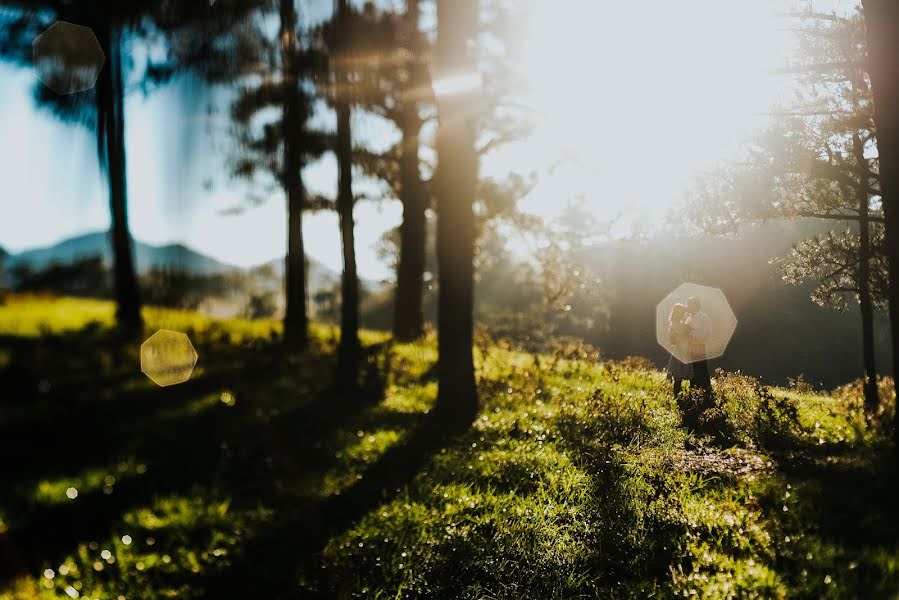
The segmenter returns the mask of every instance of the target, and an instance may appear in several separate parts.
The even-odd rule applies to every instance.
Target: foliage
[[[895,485],[878,436],[853,437],[853,426],[863,422],[859,386],[847,386],[827,396],[764,387],[744,375],[716,373],[715,391],[741,445],[727,449],[690,443],[663,375],[642,361],[607,362],[585,347],[561,346],[552,354],[531,354],[482,338],[475,360],[483,407],[470,431],[431,441],[407,477],[379,486],[384,463],[423,427],[435,398],[436,341],[383,346],[385,335],[363,331],[371,369],[383,378],[383,391],[364,403],[345,404],[329,387],[333,329],[316,327],[312,349],[284,372],[272,367],[274,322],[215,321],[180,311],[146,309],[147,326],[189,331],[202,359],[191,382],[168,389],[153,388],[136,368],[136,349],[109,337],[113,306],[99,301],[14,296],[0,310],[0,355],[14,356],[16,364],[42,368],[31,402],[2,413],[3,449],[38,430],[48,437],[76,431],[79,441],[61,456],[52,444],[20,444],[0,496],[0,528],[35,561],[0,597],[208,597],[335,593],[345,597],[646,597],[879,597],[894,594],[897,569]]]
[[[215,274],[191,274],[175,269],[152,269],[140,277],[140,281],[143,297],[148,304],[190,310],[196,310],[203,302],[212,298],[224,298],[249,295],[254,285],[252,278],[246,274],[236,270],[232,272]]]
[[[838,387],[831,392],[831,396],[836,400],[830,412],[835,416],[852,424],[856,439],[865,437],[886,439],[891,435],[896,407],[896,396],[893,378],[888,376],[878,377],[878,394],[880,401],[875,413],[866,415],[864,403],[863,380],[858,379]]]
[[[817,282],[810,297],[815,304],[844,311],[849,309],[849,297],[858,302],[858,267],[860,251],[860,235],[850,230],[839,232],[832,231],[806,239],[794,245],[788,257],[771,261],[780,267],[784,281],[793,285],[800,285],[809,280]],[[888,267],[885,255],[877,251],[871,259],[871,294],[874,307],[881,310],[887,309]],[[883,245],[883,230],[879,227],[874,230],[872,244],[877,248]]]
[[[747,143],[741,156],[698,178],[689,201],[700,228],[712,233],[733,232],[749,221],[807,218],[850,223],[852,229],[867,227],[872,240],[862,248],[859,234],[850,230],[828,232],[795,244],[790,255],[774,261],[781,269],[784,280],[797,286],[807,281],[815,283],[812,300],[819,305],[846,310],[849,298],[858,299],[861,260],[868,260],[872,298],[876,307],[884,307],[887,272],[884,251],[877,151],[870,83],[865,67],[866,51],[863,19],[860,13],[845,17],[812,13],[795,14],[798,59],[786,70],[796,76],[800,87],[793,102],[774,111],[774,123],[769,130]]]
[[[26,264],[17,265],[12,268],[10,275],[16,291],[29,293],[56,293],[64,295],[89,296],[104,298],[112,296],[112,280],[111,275],[100,257],[88,257],[68,263],[54,263],[41,270],[36,271]]]
[[[264,292],[260,293],[254,293],[250,295],[244,310],[244,317],[248,319],[264,319],[274,317],[278,309],[277,302],[277,295],[272,292]]]
[[[715,374],[713,385],[716,402],[726,421],[733,436],[742,444],[749,447],[769,448],[787,445],[798,437],[801,433],[798,408],[791,399],[773,394],[771,390],[761,385],[755,378],[739,373],[726,373],[718,369]]]

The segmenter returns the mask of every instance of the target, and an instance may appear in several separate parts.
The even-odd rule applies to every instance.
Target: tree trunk
[[[475,135],[472,92],[450,93],[438,99],[439,123],[437,144],[438,160],[438,209],[437,240],[438,266],[438,371],[439,385],[437,408],[451,426],[470,424],[477,412],[478,404],[473,365],[473,311],[474,203],[478,172],[478,159],[475,147]],[[477,0],[438,0],[437,77],[471,73],[475,67],[468,54],[468,42],[474,35],[477,16]]]
[[[397,271],[397,284],[394,311],[394,338],[399,341],[406,342],[422,337],[424,320],[422,300],[426,247],[426,201],[419,171],[419,137],[422,124],[419,114],[419,107],[415,97],[420,87],[427,84],[420,63],[420,50],[415,42],[418,36],[419,0],[406,0],[406,23],[407,45],[411,57],[410,74],[404,93],[401,122],[402,139],[400,165],[401,187],[400,193],[403,206],[403,219],[400,229],[400,253]]]
[[[306,308],[305,258],[302,227],[302,214],[304,206],[304,191],[301,178],[301,155],[297,140],[301,127],[299,80],[296,37],[297,16],[293,0],[280,0],[282,70],[284,81],[283,110],[284,164],[283,183],[287,200],[288,225],[287,232],[288,238],[285,271],[285,294],[284,341],[287,352],[297,352],[305,350],[308,344],[308,319]]]
[[[120,40],[112,25],[106,24],[97,28],[98,40],[107,58],[106,66],[101,72],[96,89],[98,152],[108,178],[111,220],[111,235],[113,254],[113,267],[116,304],[116,318],[119,329],[128,336],[138,335],[142,329],[141,305],[139,288],[134,264],[133,245],[128,226],[124,123],[124,92]]]
[[[869,178],[869,172],[864,154],[864,147],[857,130],[853,134],[853,151],[857,167],[860,184],[857,189],[859,208],[859,230],[860,234],[858,282],[860,309],[862,320],[863,361],[865,373],[863,385],[866,409],[869,415],[873,415],[879,403],[878,399],[877,378],[875,355],[875,344],[873,326],[873,307],[870,284],[871,245],[870,241],[869,198],[867,187]]]
[[[341,282],[341,315],[340,324],[341,332],[338,350],[338,375],[341,381],[356,381],[359,353],[359,296],[354,234],[354,200],[352,188],[352,153],[351,106],[347,88],[348,78],[345,71],[339,68],[333,74],[337,82],[336,105],[337,121],[336,144],[336,156],[338,164],[338,189],[336,205],[339,217],[343,262]],[[348,9],[347,0],[339,0],[337,5],[335,53],[347,52],[349,42],[347,25]]]
[[[889,287],[888,294],[892,347],[892,362],[894,379],[899,375],[899,68],[899,3],[894,0],[862,0],[867,29],[869,69],[873,89],[884,219],[885,243],[889,267]],[[899,448],[899,409],[895,412],[894,437]]]
[[[358,335],[359,323],[359,296],[354,234],[354,200],[352,192],[352,147],[350,118],[351,110],[348,101],[339,101],[337,111],[337,146],[339,177],[337,208],[339,216],[342,247],[343,265],[341,284],[341,333],[338,353],[339,365],[345,374],[355,376],[357,370],[360,343]]]

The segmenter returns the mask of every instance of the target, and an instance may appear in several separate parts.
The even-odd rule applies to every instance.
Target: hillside
[[[719,374],[715,383],[722,428],[714,439],[682,430],[663,375],[639,362],[596,362],[585,349],[573,347],[552,355],[531,355],[484,342],[475,354],[482,409],[469,431],[446,436],[433,418],[435,341],[385,347],[385,335],[367,331],[366,383],[358,395],[342,397],[332,389],[333,332],[316,326],[314,350],[281,369],[272,322],[216,321],[179,311],[147,310],[148,332],[163,326],[189,331],[200,357],[191,382],[157,389],[139,372],[136,344],[121,348],[104,331],[113,307],[98,301],[14,299],[0,308],[0,360],[12,409],[0,414],[0,452],[18,459],[9,464],[0,502],[0,598],[128,597],[332,597],[508,598],[641,597],[894,597],[899,590],[899,518],[893,505],[897,490],[894,461],[878,427],[869,427],[861,416],[858,390],[850,387],[833,394],[761,387],[750,378]],[[35,439],[64,439],[78,432],[65,454]],[[895,397],[884,387],[887,409],[879,420],[888,419]],[[73,329],[98,318],[101,324],[77,334]],[[52,345],[36,335],[57,332]]]
[[[841,313],[817,307],[809,299],[810,288],[786,286],[770,259],[787,254],[793,241],[822,230],[822,224],[813,222],[774,223],[747,228],[739,237],[707,239],[661,236],[638,242],[617,242],[594,247],[581,259],[600,276],[604,305],[600,315],[593,315],[597,307],[573,304],[572,312],[596,318],[592,328],[564,328],[560,333],[577,336],[600,348],[607,357],[621,359],[631,355],[646,356],[663,365],[668,357],[655,341],[655,303],[684,280],[722,287],[740,321],[726,355],[714,364],[725,369],[749,373],[762,378],[766,383],[783,384],[800,373],[816,383],[830,388],[862,374],[860,318],[856,309]],[[478,316],[484,321],[487,308],[509,315],[522,307],[515,304],[533,292],[531,283],[524,285],[511,276],[516,261],[511,257],[502,263],[507,269],[484,274],[476,286]],[[144,273],[150,266],[188,269],[192,274],[219,273],[237,269],[179,245],[157,247],[136,241],[137,266]],[[105,233],[96,233],[64,241],[60,244],[10,257],[7,268],[23,261],[36,266],[101,253],[109,259]],[[389,330],[393,317],[391,290],[371,281],[362,281],[363,287],[375,295],[363,303],[363,323]],[[254,288],[281,294],[284,260],[273,260],[248,271]],[[335,290],[341,275],[311,259],[308,277],[310,291]],[[886,314],[877,314],[875,326],[878,366],[885,374],[890,372]],[[433,320],[435,291],[429,290],[425,299],[426,315]],[[234,314],[243,304],[229,301],[228,308],[216,314]]]
[[[152,269],[170,269],[183,271],[192,275],[210,275],[244,270],[239,267],[218,261],[182,244],[153,245],[135,239],[135,266],[141,275]],[[10,269],[17,265],[28,264],[33,270],[41,270],[53,263],[66,263],[83,258],[99,256],[109,265],[113,259],[107,232],[96,232],[66,239],[50,246],[28,250],[8,257],[7,265]],[[331,289],[339,280],[339,274],[314,259],[308,259],[310,271],[309,276],[310,290]],[[274,260],[257,268],[246,270],[251,273],[257,273],[262,269],[269,269],[279,278],[283,272],[283,260]],[[260,282],[264,283],[265,276],[259,275]]]
[[[112,260],[112,253],[107,232],[96,232],[66,239],[50,246],[25,251],[11,257],[11,265],[26,263],[36,270],[44,269],[52,263],[63,263],[87,257],[100,256],[109,264]],[[206,274],[221,273],[235,268],[196,252],[181,244],[157,246],[135,241],[135,258],[136,268],[142,273],[154,268],[175,268],[198,274]]]
[[[793,242],[822,230],[822,224],[813,222],[774,222],[746,229],[736,237],[704,239],[663,236],[641,242],[622,242],[593,249],[587,260],[600,274],[608,299],[608,319],[582,336],[612,358],[623,358],[629,355],[648,356],[661,365],[668,361],[665,352],[655,341],[655,310],[657,302],[685,280],[722,288],[740,322],[726,354],[714,364],[728,370],[740,370],[763,378],[766,383],[785,384],[789,378],[803,372],[811,381],[830,387],[861,376],[861,321],[857,305],[842,313],[816,306],[810,299],[811,286],[790,286],[782,282],[778,268],[770,263],[773,258],[787,255]],[[875,324],[878,366],[888,374],[890,365],[886,314],[877,314]]]

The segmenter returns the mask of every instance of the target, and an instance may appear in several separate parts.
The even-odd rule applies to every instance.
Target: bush
[[[267,292],[269,293],[257,293],[251,294],[243,311],[243,316],[248,319],[262,319],[274,317],[278,309],[277,303],[278,299],[275,293]]]
[[[617,362],[618,366],[623,369],[629,371],[641,371],[643,372],[656,370],[656,366],[653,361],[645,357],[639,356],[628,356]]]
[[[713,386],[717,407],[727,425],[728,432],[734,441],[749,447],[756,446],[760,447],[781,446],[801,433],[802,429],[799,419],[798,408],[792,400],[775,397],[767,387],[761,385],[757,379],[740,373],[727,373],[718,368],[713,381]]]
[[[800,373],[797,377],[788,377],[788,383],[789,389],[798,393],[805,394],[814,394],[816,391],[811,383],[807,381],[804,374]]]
[[[871,432],[876,436],[887,436],[891,435],[896,405],[896,392],[893,378],[888,376],[878,377],[878,389],[879,405],[874,415],[865,415],[865,404],[863,386],[863,379],[859,378],[836,388],[831,392],[831,396],[836,400],[834,410],[839,413],[856,428],[858,433],[865,431]]]

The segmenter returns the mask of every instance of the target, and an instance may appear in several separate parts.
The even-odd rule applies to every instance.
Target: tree
[[[96,132],[98,161],[107,178],[111,220],[111,235],[117,323],[123,334],[138,335],[142,329],[140,293],[134,263],[132,239],[128,228],[124,100],[128,91],[124,81],[138,76],[140,88],[146,93],[155,86],[168,82],[178,72],[189,70],[211,73],[219,72],[229,64],[209,41],[230,39],[229,27],[245,10],[250,0],[231,0],[220,3],[232,18],[211,19],[211,13],[188,3],[175,5],[144,0],[126,3],[109,0],[78,4],[65,0],[3,0],[0,4],[11,7],[13,16],[0,29],[0,57],[29,66],[33,60],[32,41],[55,21],[63,20],[89,27],[95,35],[106,60],[93,90],[61,96],[38,83],[35,94],[38,105],[47,108],[64,121],[80,122]],[[148,53],[142,71],[123,55],[123,47],[151,39],[167,51]],[[66,56],[60,56],[56,68],[66,69]],[[176,40],[193,39],[193,44],[172,44]]]
[[[875,119],[878,131],[878,147],[882,177],[882,199],[885,227],[885,239],[884,244],[889,265],[889,307],[893,353],[893,375],[899,378],[899,71],[895,68],[899,61],[899,4],[891,0],[863,0],[869,50],[868,63],[873,90]],[[899,410],[896,410],[894,437],[899,447]]]
[[[422,182],[419,156],[420,138],[423,122],[420,112],[421,101],[430,95],[426,56],[429,45],[419,26],[419,0],[406,0],[404,17],[401,28],[401,43],[407,59],[403,65],[405,72],[400,74],[400,79],[404,82],[397,110],[401,136],[399,166],[399,193],[403,208],[403,220],[400,227],[399,257],[397,267],[397,283],[395,296],[393,334],[398,341],[410,341],[422,336],[424,327],[423,298],[423,277],[425,270],[426,240],[426,213],[429,197]]]
[[[425,212],[430,204],[430,195],[421,181],[419,148],[421,128],[425,122],[420,113],[422,103],[432,98],[427,70],[430,45],[425,34],[418,29],[418,1],[407,0],[405,14],[388,11],[376,11],[374,4],[367,1],[362,11],[345,6],[343,16],[335,17],[335,23],[325,24],[322,39],[331,49],[333,72],[339,81],[328,82],[332,102],[338,115],[338,134],[340,132],[343,98],[350,98],[351,105],[389,120],[400,130],[402,140],[385,152],[372,152],[361,146],[352,148],[352,163],[362,168],[365,173],[386,182],[395,196],[403,202],[404,216],[400,229],[401,251],[398,263],[394,331],[396,339],[408,341],[422,335],[422,294],[423,256],[425,249]]]
[[[476,30],[478,0],[438,0],[438,32],[436,57],[439,122],[437,142],[438,165],[437,172],[437,207],[438,299],[438,374],[439,382],[437,408],[451,424],[469,424],[476,414],[478,405],[473,362],[474,213],[473,208],[478,182],[479,157],[475,147],[476,139],[475,125],[479,75],[469,54],[468,45]]]
[[[842,18],[833,15],[808,15],[814,24],[802,32],[805,38],[805,64],[798,67],[812,72],[810,87],[825,88],[820,97],[806,102],[800,108],[805,114],[798,120],[808,129],[805,138],[812,141],[794,154],[806,162],[806,172],[814,181],[824,183],[825,190],[811,189],[808,196],[812,199],[811,214],[821,216],[838,213],[858,223],[858,233],[831,234],[824,238],[815,238],[794,249],[794,260],[786,265],[785,279],[797,280],[800,273],[814,276],[819,283],[813,300],[844,309],[843,297],[848,293],[857,296],[862,319],[864,378],[864,392],[868,410],[873,413],[879,402],[874,347],[873,312],[876,303],[872,296],[872,264],[874,260],[872,231],[882,216],[872,213],[872,200],[880,194],[875,130],[871,105],[871,92],[867,73],[864,68],[865,44],[861,16]],[[812,259],[812,252],[817,253],[817,260]]]
[[[59,96],[39,83],[36,92],[37,103],[48,106],[64,120],[85,122],[96,131],[98,162],[107,176],[111,222],[116,318],[119,329],[126,335],[137,335],[141,330],[140,297],[127,218],[127,190],[125,170],[123,61],[121,46],[129,28],[144,7],[125,9],[107,6],[105,2],[79,6],[48,0],[38,6],[22,7],[3,40],[3,55],[25,65],[31,62],[31,41],[58,19],[89,26],[99,42],[105,61],[94,89],[71,95]],[[57,69],[67,69],[66,56],[60,56],[57,63]]]
[[[369,68],[376,91],[364,108],[394,122],[401,135],[400,141],[385,153],[375,154],[356,150],[357,161],[366,173],[384,181],[403,206],[403,220],[395,237],[388,240],[395,248],[397,279],[393,307],[393,328],[395,340],[409,341],[421,336],[424,324],[423,297],[428,234],[427,210],[434,207],[435,188],[433,179],[426,179],[436,168],[422,154],[424,136],[436,118],[429,66],[433,49],[430,33],[420,28],[419,0],[407,0],[403,14],[382,13],[370,23],[369,32],[375,31],[380,44],[369,49]],[[479,134],[477,153],[481,158],[508,142],[524,138],[532,126],[513,96],[525,83],[516,68],[516,55],[520,50],[521,37],[516,34],[526,13],[520,3],[513,4],[502,0],[482,1],[476,32],[471,36],[476,43],[472,60],[483,74],[482,97],[477,116]],[[516,226],[523,222],[516,209],[517,200],[529,192],[534,183],[514,174],[504,181],[479,179],[475,200],[476,240],[480,239],[485,226],[492,221],[502,220]]]
[[[865,45],[861,18],[799,13],[802,26],[798,30],[802,50],[799,60],[788,70],[797,74],[803,87],[795,104],[775,114],[779,119],[772,129],[749,146],[744,162],[729,165],[703,182],[701,194],[694,198],[701,206],[692,212],[699,215],[706,229],[726,228],[738,222],[776,218],[807,218],[854,223],[859,233],[847,231],[808,239],[796,245],[788,259],[779,261],[785,280],[796,285],[810,279],[818,284],[811,298],[820,305],[846,309],[846,295],[855,296],[859,304],[862,324],[866,404],[871,412],[878,406],[877,374],[874,356],[873,310],[878,303],[872,293],[872,272],[880,266],[872,236],[877,239],[882,216],[879,211],[879,177],[876,136],[871,107],[871,91],[864,65]]]
[[[358,334],[359,324],[359,286],[356,261],[353,212],[355,203],[352,187],[353,147],[351,124],[351,94],[349,88],[353,80],[351,70],[354,39],[366,33],[353,26],[357,22],[350,13],[347,0],[337,0],[334,28],[335,40],[331,49],[334,98],[337,120],[335,149],[338,166],[338,188],[336,204],[339,219],[342,248],[343,268],[341,279],[341,311],[340,326],[341,332],[338,350],[338,370],[351,374],[353,383],[358,369],[360,345]],[[339,377],[341,381],[346,381],[346,377]]]
[[[306,308],[305,254],[302,227],[302,215],[304,204],[301,170],[302,162],[298,141],[298,134],[308,113],[301,101],[300,82],[300,68],[297,39],[297,16],[294,0],[280,0],[280,29],[282,72],[282,99],[283,125],[281,132],[283,139],[283,182],[286,194],[288,219],[286,263],[285,267],[286,307],[284,321],[284,339],[287,348],[292,351],[302,351],[308,346],[308,319]]]
[[[269,50],[261,53],[261,62],[245,64],[239,75],[243,85],[232,107],[236,145],[232,174],[251,181],[262,188],[262,193],[253,194],[251,200],[255,203],[262,202],[269,193],[280,189],[284,192],[287,216],[287,252],[285,258],[285,290],[284,341],[287,352],[300,352],[308,346],[308,326],[305,252],[302,227],[303,211],[312,208],[331,208],[331,202],[309,198],[302,179],[302,169],[331,146],[326,136],[309,128],[309,120],[313,113],[314,94],[309,84],[324,67],[324,60],[320,51],[307,41],[301,44],[295,0],[278,0],[277,9],[279,27],[277,40],[272,40],[263,27],[270,7],[263,5],[249,36],[248,46]],[[280,72],[280,77],[269,76],[271,71]]]

